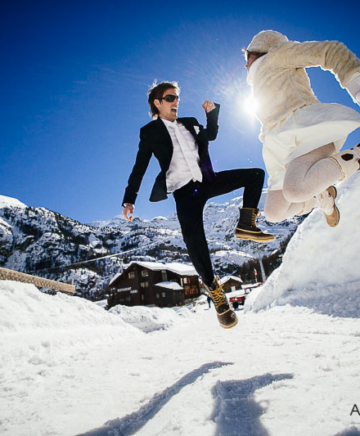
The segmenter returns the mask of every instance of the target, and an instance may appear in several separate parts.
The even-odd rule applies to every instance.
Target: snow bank
[[[317,312],[329,315],[348,317],[360,317],[360,273],[357,243],[360,239],[360,209],[357,203],[360,196],[360,174],[358,173],[338,186],[338,198],[337,202],[341,216],[340,224],[334,228],[327,227],[322,211],[314,211],[299,227],[288,246],[281,265],[269,278],[265,285],[253,291],[246,302],[245,311],[253,310],[257,311],[271,306],[288,304],[313,308]]]
[[[97,305],[87,300],[77,297],[58,293],[54,296],[40,292],[34,285],[21,283],[10,281],[0,281],[0,334],[13,333],[26,333],[39,331],[64,331],[73,332],[74,329],[93,329],[94,324],[98,327],[108,327],[126,330],[133,330],[120,318],[110,314]]]
[[[172,308],[143,307],[145,306],[130,307],[119,305],[108,311],[104,309],[106,301],[94,303],[82,298],[59,293],[51,295],[40,292],[34,285],[10,281],[0,281],[0,334],[9,338],[21,337],[21,335],[31,335],[39,337],[43,334],[66,335],[73,336],[75,331],[80,338],[87,338],[90,334],[92,341],[96,336],[100,341],[104,334],[116,335],[120,334],[140,334],[139,330],[147,333],[159,330],[165,330],[194,318],[194,312],[187,306]]]
[[[189,320],[194,316],[190,309],[186,307],[176,308],[163,308],[139,306],[131,307],[120,305],[118,305],[110,309],[110,313],[119,315],[122,320],[127,323],[146,333],[161,330],[166,330],[177,325],[183,325],[184,318]]]

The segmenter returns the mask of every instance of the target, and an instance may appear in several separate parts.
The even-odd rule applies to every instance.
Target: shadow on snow
[[[216,435],[233,436],[248,436],[253,435],[260,436],[264,436],[268,434],[260,422],[260,418],[265,412],[264,408],[255,401],[253,397],[254,392],[274,382],[294,378],[289,374],[280,374],[276,375],[268,374],[260,375],[247,380],[218,382],[212,390],[213,395],[216,401],[212,418],[217,425]]]
[[[197,378],[208,372],[209,370],[232,364],[233,363],[215,362],[204,364],[204,365],[184,376],[176,383],[162,392],[154,395],[153,399],[143,406],[138,411],[121,418],[115,419],[107,422],[101,427],[82,434],[81,436],[128,436],[133,434],[139,430],[159,412],[164,405],[184,387],[195,382]]]
[[[267,410],[255,401],[254,396],[255,391],[269,385],[274,382],[293,378],[292,374],[265,374],[245,380],[220,381],[212,388],[212,394],[215,399],[215,405],[211,418],[216,424],[216,436],[268,436],[268,431],[262,426],[260,418]],[[197,378],[208,372],[209,370],[232,364],[223,362],[212,362],[201,366],[183,377],[176,383],[162,392],[154,395],[153,399],[137,411],[124,417],[109,421],[101,427],[77,436],[129,436],[134,434],[138,431],[159,412],[166,403],[186,386],[195,382]],[[351,427],[335,436],[360,436],[360,432],[356,427]]]

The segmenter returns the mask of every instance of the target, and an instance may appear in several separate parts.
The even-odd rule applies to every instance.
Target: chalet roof
[[[120,277],[122,273],[118,273],[110,280],[109,285],[110,285],[119,277]]]
[[[171,263],[149,262],[136,261],[132,261],[129,266],[136,264],[148,269],[155,271],[162,270],[166,270],[171,271],[177,274],[185,276],[191,276],[198,275],[195,269],[191,266],[184,264],[175,262]]]
[[[234,276],[225,276],[220,279],[220,283],[223,285],[228,281],[232,279],[233,280],[238,282],[241,283],[243,282],[241,278]]]
[[[170,282],[166,281],[167,282],[160,282],[154,285],[155,286],[164,288],[174,290],[183,290],[183,286],[182,288],[178,283],[174,282]]]

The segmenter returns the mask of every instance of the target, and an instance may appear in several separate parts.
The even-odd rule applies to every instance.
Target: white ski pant
[[[287,165],[284,181],[283,190],[268,191],[264,211],[267,220],[273,222],[279,222],[295,215],[301,215],[309,213],[314,207],[316,203],[316,196],[327,189],[330,186],[342,179],[342,174],[341,169],[334,159],[329,157],[334,155],[335,147],[333,143],[323,146],[293,160]]]

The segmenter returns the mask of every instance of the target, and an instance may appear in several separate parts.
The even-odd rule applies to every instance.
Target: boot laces
[[[213,301],[216,307],[218,307],[222,305],[223,304],[227,304],[227,301],[224,294],[222,290],[222,286],[217,282],[217,286],[215,290],[210,290],[210,293]]]

